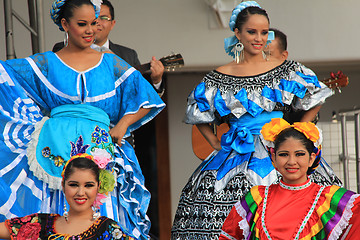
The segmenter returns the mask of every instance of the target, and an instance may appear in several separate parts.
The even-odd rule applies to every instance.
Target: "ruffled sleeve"
[[[341,239],[355,239],[358,237],[352,238],[350,237],[359,234],[354,231],[359,228],[360,223],[359,214],[360,195],[353,192],[337,186],[331,186],[326,189],[324,197],[325,197],[325,200],[321,207],[317,212],[321,217],[322,226],[325,226],[321,230],[328,234],[328,239],[340,239],[341,235],[343,237]]]
[[[120,102],[119,120],[125,115],[137,113],[141,107],[144,108],[151,109],[149,113],[141,119],[130,126],[125,136],[129,136],[130,133],[154,118],[165,106],[165,103],[161,99],[158,94],[147,80],[142,76],[140,72],[131,67],[124,73],[120,73],[118,81],[120,85],[117,90]],[[121,62],[126,63],[121,59],[114,55],[114,65],[117,66]],[[116,69],[115,70],[115,74],[117,74]]]
[[[316,106],[324,104],[326,99],[334,94],[333,90],[327,87],[326,85],[319,81],[314,72],[310,69],[301,64],[297,63],[299,65],[297,71],[293,72],[290,76],[290,82],[295,82],[298,87],[295,92],[292,88],[288,89],[289,82],[282,81],[280,86],[287,92],[291,93],[292,92],[296,95],[293,97],[292,106],[294,110],[304,110],[306,111]]]
[[[236,203],[230,212],[223,225],[219,239],[220,240],[227,240],[248,239],[252,231],[258,231],[258,229],[254,229],[257,222],[259,218],[258,210],[261,210],[261,206],[264,195],[265,186],[254,186],[240,201]]]
[[[319,81],[313,71],[299,63],[292,61],[285,61],[284,63],[270,71],[259,75],[248,77],[240,77],[223,74],[215,70],[207,74],[202,81],[189,95],[186,113],[184,122],[189,124],[210,123],[228,115],[238,118],[247,113],[255,117],[264,111],[270,112],[274,111],[276,106],[290,106],[296,110],[308,110],[325,102],[325,99],[332,95],[334,92]]]

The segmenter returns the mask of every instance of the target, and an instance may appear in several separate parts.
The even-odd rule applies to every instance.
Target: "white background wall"
[[[116,13],[117,24],[110,37],[114,41],[136,49],[139,54],[140,60],[145,61],[152,55],[160,57],[172,51],[181,52],[185,59],[187,66],[221,65],[231,60],[224,54],[223,45],[223,38],[232,35],[229,29],[216,28],[214,15],[204,0],[112,0]],[[357,11],[360,7],[360,0],[303,0],[299,1],[293,0],[259,0],[259,4],[267,10],[271,20],[271,26],[281,29],[288,34],[290,58],[301,61],[318,60],[328,60],[359,59],[360,53],[360,48],[358,47],[360,16]],[[54,43],[63,39],[63,35],[52,22],[49,15],[49,10],[53,0],[43,0],[44,6],[46,33],[46,50],[51,50]],[[14,20],[14,31],[17,56],[24,57],[31,54],[28,33]],[[27,0],[12,0],[13,8],[22,16],[27,17]],[[4,18],[0,17],[0,59],[5,59]],[[0,15],[2,17],[3,0],[0,0]]]
[[[152,55],[160,57],[168,54],[172,51],[181,53],[184,57],[186,66],[190,69],[202,67],[211,68],[231,61],[230,57],[225,54],[223,48],[223,39],[231,35],[230,30],[221,28],[216,23],[214,14],[204,0],[112,0],[116,13],[117,24],[110,36],[113,41],[136,49],[142,62],[147,62]],[[283,30],[288,36],[290,59],[309,62],[314,61],[325,61],[360,60],[360,50],[359,45],[360,33],[359,29],[360,19],[360,0],[259,0],[259,4],[268,11],[271,21],[271,26]],[[183,124],[182,120],[186,104],[186,98],[190,91],[202,78],[205,73],[187,73],[173,74],[169,76],[168,87],[168,95],[171,180],[172,206],[174,214],[180,192],[190,175],[200,162],[192,153],[190,140],[191,126]],[[46,50],[50,50],[55,42],[62,41],[63,35],[52,22],[49,15],[52,0],[43,0],[45,16]],[[25,57],[31,54],[30,36],[18,22],[14,19],[14,32],[17,57]],[[343,98],[339,97],[331,99],[333,106],[340,103],[342,99],[346,99],[346,104],[360,105],[360,98],[356,93],[356,89],[350,87],[343,92]],[[3,0],[0,0],[0,59],[5,60],[5,47],[4,20],[2,16]],[[20,15],[27,17],[26,0],[13,0],[13,6]],[[352,78],[352,82],[359,82],[359,78]],[[352,90],[351,94],[345,93]]]

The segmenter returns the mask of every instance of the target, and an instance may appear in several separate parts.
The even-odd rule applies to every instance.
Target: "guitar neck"
[[[184,65],[184,61],[181,55],[182,54],[171,54],[173,55],[166,56],[159,59],[163,65],[165,69],[165,70],[170,71],[168,70],[173,70],[178,67],[180,67]],[[149,63],[142,64],[134,67],[142,73],[149,71],[151,66],[149,61]]]
[[[146,63],[144,64],[143,64],[135,66],[136,69],[142,73],[146,72],[146,71],[150,70],[150,63]]]

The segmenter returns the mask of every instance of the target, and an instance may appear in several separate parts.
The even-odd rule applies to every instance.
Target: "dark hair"
[[[114,20],[115,18],[114,12],[114,8],[110,1],[108,0],[103,0],[102,3],[102,5],[106,5],[109,9],[111,17],[111,20]]]
[[[310,140],[302,133],[292,127],[285,129],[277,135],[277,136],[274,142],[274,149],[275,153],[283,142],[289,138],[293,138],[298,140],[301,141],[304,146],[310,155],[313,153],[318,153],[318,149],[314,145],[314,143]],[[316,158],[314,162],[310,168],[309,166],[307,173],[308,175],[312,173],[317,167],[319,164],[321,157],[321,153],[317,154]]]
[[[69,21],[70,18],[73,17],[73,10],[82,6],[83,5],[89,5],[93,6],[93,5],[90,0],[72,0],[70,1],[66,1],[59,12],[59,17],[60,21],[63,17],[66,21]]]
[[[238,14],[235,25],[235,28],[238,28],[239,31],[241,31],[242,26],[247,22],[250,16],[250,15],[254,15],[257,14],[262,15],[266,17],[269,23],[270,23],[270,20],[267,13],[264,9],[258,7],[252,6],[250,7],[248,7],[243,10]]]
[[[312,153],[314,149],[314,145],[312,141],[308,139],[305,135],[292,127],[285,129],[277,135],[277,136],[274,142],[275,147],[274,148],[275,152],[276,152],[282,143],[289,138],[293,137],[295,139],[300,140],[305,147],[306,149],[309,153],[310,154]]]
[[[65,182],[75,170],[74,169],[90,170],[94,173],[96,181],[99,182],[99,168],[97,164],[92,160],[88,158],[83,157],[79,157],[72,160],[68,164],[65,169],[63,180],[63,184],[65,184]]]
[[[287,38],[286,34],[285,34],[281,31],[275,28],[270,28],[269,30],[274,32],[275,34],[275,38],[279,40],[279,44],[280,52],[282,52],[286,50],[287,50]]]

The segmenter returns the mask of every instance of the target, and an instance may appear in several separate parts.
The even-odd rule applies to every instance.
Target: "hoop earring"
[[[244,50],[244,46],[240,41],[235,45],[234,49],[235,47],[235,59],[236,63],[240,63],[240,62],[244,61],[244,53],[243,48]]]
[[[64,209],[63,207],[64,212],[63,215],[67,223],[68,219],[68,213],[66,203],[64,203]]]
[[[64,47],[67,47],[68,45],[68,39],[69,37],[67,32],[65,31],[64,45]]]

